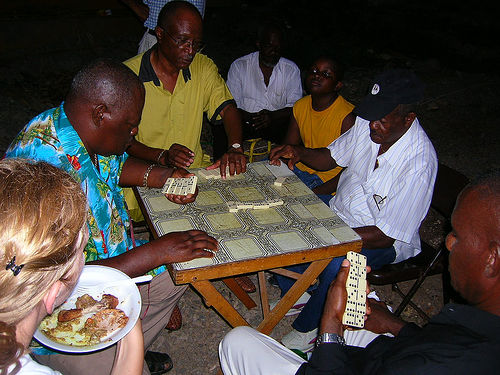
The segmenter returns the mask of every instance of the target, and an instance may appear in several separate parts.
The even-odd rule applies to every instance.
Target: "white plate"
[[[129,319],[126,326],[114,332],[108,337],[98,344],[86,346],[75,346],[67,345],[53,341],[37,329],[34,335],[35,339],[44,345],[59,351],[77,353],[82,353],[95,351],[103,349],[117,342],[121,339],[134,327],[140,314],[141,308],[141,299],[139,291],[137,287],[134,283],[125,283],[127,284],[106,288],[97,288],[94,292],[90,293],[93,299],[100,300],[103,294],[107,293],[115,296],[120,300],[117,308],[123,310]],[[70,309],[75,307],[76,299],[80,296],[75,293],[79,285],[84,286],[104,285],[115,280],[130,279],[126,274],[116,269],[108,267],[96,265],[86,265],[83,269],[82,273],[72,295],[63,303],[63,309]]]

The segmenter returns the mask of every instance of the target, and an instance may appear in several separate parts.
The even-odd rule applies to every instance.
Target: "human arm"
[[[286,122],[290,116],[292,112],[292,107],[286,107],[281,109],[273,111],[268,110],[264,109],[254,114],[253,114],[252,118],[253,124],[251,122],[250,125],[256,130],[260,130],[266,128],[270,126],[274,123],[282,123],[286,124]]]
[[[138,375],[142,374],[143,364],[144,366],[144,342],[142,328],[141,319],[138,319],[136,324],[128,334],[117,343],[114,362],[111,372],[111,375]]]
[[[321,171],[333,169],[337,166],[335,160],[331,158],[330,151],[326,148],[322,148],[312,149],[297,145],[281,145],[272,149],[269,156],[270,164],[275,165],[280,165],[281,163],[280,158],[288,159],[287,164],[290,170],[293,170],[294,165],[299,161],[316,170],[320,170]]]
[[[288,126],[287,133],[283,141],[283,144],[296,145],[301,145],[303,144],[302,139],[300,134],[300,130],[297,122],[295,118],[296,117],[292,115],[290,118],[289,124]]]
[[[182,168],[187,168],[194,162],[194,152],[182,145],[173,143],[168,150],[149,147],[142,143],[134,139],[126,152],[131,156],[141,159],[154,162],[157,164],[164,166],[170,165]]]
[[[353,112],[351,112],[346,116],[342,122],[341,126],[341,130],[340,134],[343,134],[351,128],[355,123],[356,117]]]
[[[395,336],[397,336],[401,330],[407,323],[392,313],[384,302],[378,301],[374,299],[368,298],[367,303],[370,312],[367,317],[364,328],[372,332],[381,334],[390,333]]]
[[[124,4],[128,6],[138,17],[142,22],[146,21],[149,15],[149,7],[142,2],[143,1],[133,0],[121,0]]]
[[[343,315],[345,310],[347,298],[346,283],[350,265],[348,260],[344,259],[342,263],[336,278],[331,284],[328,290],[325,305],[321,319],[318,334],[327,333],[334,333],[343,336],[344,328],[342,323]]]
[[[336,192],[341,174],[343,170],[342,169],[339,173],[329,180],[324,182],[323,184],[319,185],[312,189],[313,192],[318,195],[330,195]],[[355,117],[353,113],[349,113],[344,119],[341,126],[341,134],[345,133],[348,130],[353,126],[355,121]]]
[[[252,126],[253,119],[251,118],[253,117],[255,113],[249,112],[244,110],[240,108],[238,108],[239,114],[240,112],[242,124],[244,124],[247,126]]]
[[[290,121],[284,143],[272,149],[269,156],[270,164],[275,165],[280,165],[281,163],[280,158],[288,159],[287,164],[290,170],[293,170],[295,164],[299,161],[311,168],[320,171],[325,171],[335,168],[337,165],[336,161],[331,157],[331,151],[327,148],[307,148],[303,146],[303,144],[298,123],[294,115],[291,115]]]
[[[124,164],[120,175],[119,184],[121,187],[140,186],[145,186],[153,188],[162,188],[168,177],[178,178],[191,176],[192,174],[181,168],[167,167],[159,165],[129,156]],[[193,202],[196,199],[197,191],[193,194],[183,195],[174,195],[172,194],[164,195],[171,201],[178,204],[185,204]]]
[[[343,170],[342,169],[339,173],[329,180],[318,186],[312,189],[313,192],[318,195],[325,195],[332,194],[337,191],[338,184],[341,174]],[[341,134],[345,133],[348,130],[353,126],[355,121],[355,117],[353,113],[349,113],[344,119],[341,126]]]
[[[391,247],[394,243],[395,239],[388,236],[377,227],[375,226],[367,226],[363,227],[353,228],[354,231],[362,238],[363,242],[363,248],[369,249],[386,248]]]
[[[336,192],[338,184],[342,171],[329,180],[320,185],[319,185],[312,189],[313,192],[318,195],[324,195],[331,194],[335,192]]]
[[[233,103],[230,103],[224,107],[220,114],[222,118],[228,141],[229,149],[221,158],[208,168],[209,169],[219,168],[222,179],[226,177],[226,167],[229,166],[229,171],[230,175],[244,173],[246,170],[246,159],[241,146],[238,148],[233,148],[232,145],[236,143],[241,145],[242,139],[241,117],[239,111]]]
[[[93,264],[102,265],[118,269],[125,273],[130,277],[139,276],[159,266],[177,262],[182,262],[202,257],[209,258],[214,256],[213,251],[218,251],[218,243],[214,238],[202,231],[196,230],[190,230],[181,232],[172,232],[165,235],[146,244],[139,246],[119,255],[105,259],[88,262],[88,264]]]

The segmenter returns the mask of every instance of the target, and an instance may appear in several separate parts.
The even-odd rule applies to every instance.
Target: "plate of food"
[[[105,285],[121,280],[131,280],[129,276],[119,270],[109,267],[94,265],[86,265],[70,297],[50,315],[44,318],[33,337],[42,344],[55,350],[74,353],[82,353],[95,351],[103,349],[119,341],[134,327],[140,314],[141,308],[141,297],[136,284],[132,281],[109,286]]]

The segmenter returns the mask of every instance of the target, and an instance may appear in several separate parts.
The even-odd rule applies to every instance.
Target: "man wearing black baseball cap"
[[[368,264],[374,269],[394,261],[398,262],[420,253],[419,227],[430,206],[437,169],[437,157],[431,142],[420,125],[415,112],[415,105],[423,96],[423,85],[413,72],[402,69],[387,70],[376,77],[370,86],[368,94],[355,109],[357,116],[354,126],[326,148],[309,149],[302,146],[286,145],[273,149],[270,155],[270,163],[280,165],[280,158],[285,158],[290,169],[299,161],[316,170],[330,170],[338,165],[346,168],[340,176],[336,194],[329,202],[330,207],[344,221],[356,231],[363,241],[362,254],[366,255]],[[320,283],[292,325],[294,329],[282,338],[282,343],[291,349],[305,351],[312,350],[329,285],[335,278],[343,259],[339,257],[332,260],[319,277]],[[279,282],[283,293],[293,283]],[[293,271],[303,272],[307,265],[293,266]]]

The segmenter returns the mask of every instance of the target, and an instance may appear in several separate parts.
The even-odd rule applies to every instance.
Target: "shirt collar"
[[[153,50],[156,47],[154,46],[144,53],[142,57],[138,76],[143,83],[152,81],[156,86],[161,86],[160,81],[155,72],[152,66],[150,58]],[[182,73],[184,80],[186,83],[191,79],[191,75],[189,67],[185,69],[182,69]]]

